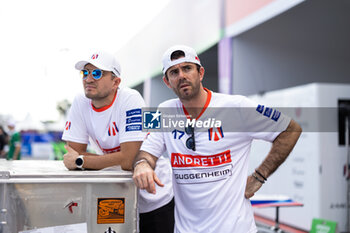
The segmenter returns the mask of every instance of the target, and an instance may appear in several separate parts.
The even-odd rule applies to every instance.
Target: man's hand
[[[133,179],[136,186],[141,189],[145,189],[150,193],[156,194],[156,190],[155,183],[160,186],[162,187],[164,186],[159,179],[156,174],[147,161],[145,161],[136,165],[133,175]]]
[[[64,158],[63,162],[67,169],[72,170],[76,169],[77,168],[75,163],[76,159],[79,155],[79,153],[69,146],[67,145],[65,145],[65,150],[66,148],[67,152],[68,153],[64,154]]]
[[[254,196],[255,192],[256,192],[261,188],[262,184],[261,182],[260,182],[255,178],[251,175],[249,177],[248,175],[247,182],[245,192],[245,198],[249,199],[250,198],[253,196]]]

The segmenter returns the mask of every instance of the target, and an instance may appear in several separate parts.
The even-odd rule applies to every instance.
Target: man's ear
[[[167,76],[163,76],[163,81],[166,85],[167,87],[171,89],[171,88],[168,78],[165,77]]]
[[[204,77],[205,69],[202,67],[200,67],[199,71],[200,77],[200,81],[202,81]]]
[[[113,83],[113,87],[114,85],[117,89],[119,87],[121,80],[121,78],[120,77],[116,77],[112,80],[115,81]]]

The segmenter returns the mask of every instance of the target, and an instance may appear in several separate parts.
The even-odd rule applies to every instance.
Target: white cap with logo
[[[163,74],[165,74],[168,69],[173,66],[179,64],[183,62],[189,62],[197,64],[201,66],[201,64],[197,54],[193,48],[183,45],[176,45],[171,47],[164,53],[162,61],[163,65]],[[182,51],[185,55],[185,57],[182,57],[178,59],[171,60],[171,55],[176,51]]]
[[[78,61],[75,65],[76,70],[80,70],[84,69],[85,65],[89,63],[99,68],[100,69],[113,72],[117,77],[120,77],[121,71],[120,65],[119,63],[113,55],[109,53],[101,51],[92,54],[89,59]]]

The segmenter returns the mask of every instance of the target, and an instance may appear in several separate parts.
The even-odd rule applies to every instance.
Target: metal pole
[[[347,170],[346,168],[347,174],[347,215],[346,226],[347,232],[350,232],[350,181],[349,177],[350,153],[350,113],[349,109],[347,109],[347,113],[345,117],[346,117],[345,124],[345,143],[347,150],[347,164],[346,162]]]
[[[277,206],[276,209],[276,214],[275,227],[275,231],[278,232],[279,230],[279,206]]]

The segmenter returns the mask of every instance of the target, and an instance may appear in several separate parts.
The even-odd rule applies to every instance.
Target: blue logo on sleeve
[[[143,122],[142,121],[142,117],[141,116],[139,117],[135,117],[127,118],[126,120],[126,124],[139,123]]]
[[[272,108],[266,107],[265,111],[263,115],[267,117],[270,117],[273,110]]]
[[[131,131],[141,131],[142,129],[142,125],[140,124],[136,124],[134,125],[127,125],[126,128],[126,132]]]
[[[259,104],[256,109],[256,111],[259,111],[257,112],[262,113],[264,109],[264,105],[261,105]]]
[[[281,113],[281,112],[278,111],[273,109],[274,108],[266,107],[265,109],[264,105],[261,105],[259,104],[256,109],[256,111],[260,113],[261,114],[262,114],[268,118],[269,118],[277,122],[280,117]]]
[[[126,112],[126,116],[128,117],[136,115],[141,115],[142,113],[141,109],[139,107],[138,109],[134,109],[127,111]]]
[[[275,110],[271,118],[273,120],[277,122],[281,114],[281,112],[280,112],[276,110]]]
[[[143,116],[143,128],[146,129],[160,129],[161,127],[161,111],[160,113],[157,109],[156,113],[155,111],[144,111]]]

